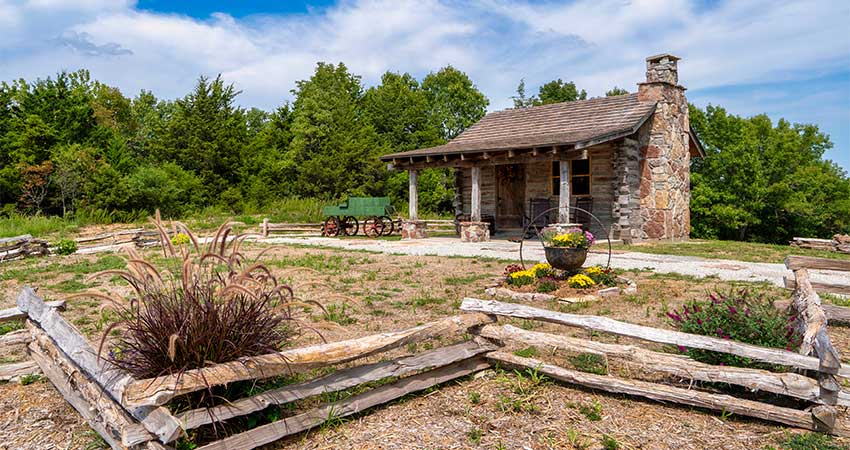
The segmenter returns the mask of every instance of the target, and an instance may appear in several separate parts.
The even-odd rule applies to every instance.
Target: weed
[[[533,346],[530,346],[523,349],[518,350],[514,351],[514,355],[525,358],[531,358],[537,355],[538,353],[537,349]]]
[[[343,303],[338,305],[334,304],[328,305],[325,309],[323,316],[324,320],[334,322],[344,326],[356,323],[356,318],[352,317],[348,314],[348,309],[347,304]]]
[[[88,442],[83,446],[83,450],[106,450],[111,449],[109,445],[98,433],[93,430],[88,430],[82,436],[87,439]]]
[[[441,297],[436,297],[432,296],[430,292],[423,295],[419,295],[411,299],[409,303],[414,309],[420,307],[431,305],[441,304],[445,303],[448,299]]]
[[[4,322],[0,323],[0,335],[3,335],[21,329],[25,326],[21,320],[11,320],[13,321]]]
[[[605,433],[602,438],[602,445],[604,450],[616,450],[620,448],[620,443],[613,437]]]
[[[580,353],[571,357],[570,360],[574,367],[579,371],[601,375],[607,374],[608,370],[606,358],[602,355],[587,353]]]
[[[471,275],[455,277],[448,277],[444,279],[444,283],[448,285],[468,285],[473,283],[479,280],[484,279],[491,277],[491,274],[471,274]]]
[[[481,394],[478,392],[472,391],[474,392],[469,392],[468,396],[470,403],[475,404],[475,405],[480,404],[481,400]]]
[[[42,375],[38,374],[25,374],[20,377],[20,384],[26,386],[42,380]]]
[[[832,437],[824,434],[816,433],[806,433],[792,434],[786,437],[781,443],[782,449],[789,450],[846,450],[847,447],[833,441]]]
[[[82,291],[88,288],[88,285],[79,281],[75,279],[71,279],[69,280],[65,280],[59,283],[47,286],[49,288],[58,292],[65,293],[73,293]]]
[[[476,445],[480,443],[483,435],[482,430],[476,427],[467,432],[467,437],[472,444],[476,444]]]
[[[586,417],[589,421],[600,421],[602,418],[603,407],[598,401],[594,401],[590,404],[583,404],[579,405],[579,412]]]

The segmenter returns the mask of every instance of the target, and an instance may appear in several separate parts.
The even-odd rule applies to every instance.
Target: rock
[[[620,288],[615,286],[616,287],[611,287],[603,289],[597,291],[597,295],[604,298],[612,297],[620,295]]]

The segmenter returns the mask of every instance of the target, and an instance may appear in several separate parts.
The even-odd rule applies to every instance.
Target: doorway
[[[522,228],[523,223],[525,200],[525,165],[520,164],[496,165],[496,221],[497,229],[511,229]]]

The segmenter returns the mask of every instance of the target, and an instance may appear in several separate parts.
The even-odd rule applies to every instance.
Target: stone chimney
[[[658,82],[662,82],[674,85],[678,85],[678,76],[677,61],[681,58],[668,54],[662,54],[646,58],[646,81],[649,83]]]
[[[662,239],[679,240],[688,238],[690,227],[689,204],[690,200],[689,179],[689,123],[688,104],[683,86],[679,85],[677,62],[680,58],[669,54],[662,54],[646,58],[646,81],[638,85],[638,100],[646,102],[656,102],[655,112],[638,133],[640,176],[639,198],[640,202],[640,226],[631,228],[634,239]]]

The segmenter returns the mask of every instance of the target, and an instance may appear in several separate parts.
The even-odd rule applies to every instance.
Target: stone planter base
[[[485,222],[460,222],[460,236],[462,242],[482,242],[490,240],[489,224]]]
[[[426,229],[426,221],[403,221],[401,228],[401,232],[402,240],[419,239],[423,239],[428,237]]]

